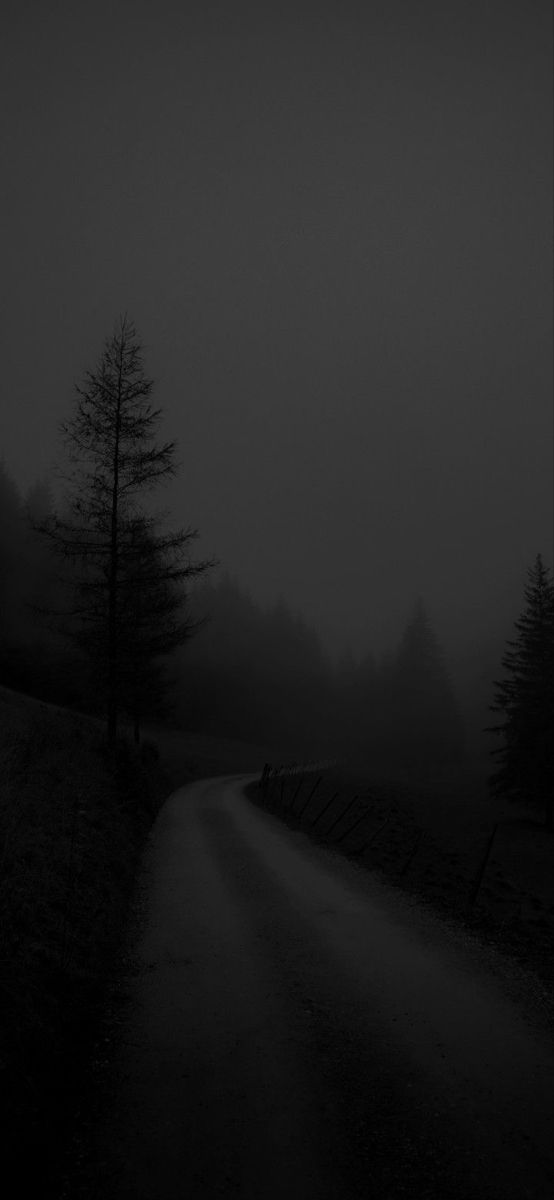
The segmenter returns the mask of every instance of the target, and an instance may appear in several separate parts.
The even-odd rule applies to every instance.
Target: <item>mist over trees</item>
[[[197,578],[187,554],[178,559],[179,535],[166,534],[137,506],[118,510],[117,704],[139,735],[143,723],[161,720],[203,733],[245,740],[295,754],[332,755],[370,765],[383,772],[435,769],[462,760],[464,747],[463,725],[440,645],[422,601],[416,603],[397,646],[378,656],[368,653],[359,663],[350,655],[332,662],[314,629],[282,599],[267,609],[252,599],[228,573]],[[2,681],[11,686],[92,711],[102,711],[107,683],[107,649],[110,525],[105,512],[93,537],[95,525],[80,525],[68,506],[58,516],[48,482],[36,483],[23,501],[5,468],[0,475],[0,552],[2,556]],[[94,509],[95,490],[87,497],[77,491],[81,516]],[[40,538],[34,527],[47,524],[56,537]]]
[[[205,624],[197,636],[180,654],[180,714],[187,727],[215,734],[303,750],[323,746],[329,729],[328,680],[323,650],[316,635],[299,616],[293,615],[283,600],[268,612],[261,609],[227,574],[218,581],[204,582],[193,590],[192,611]]]
[[[204,584],[194,592],[193,607],[206,616],[205,628],[181,656],[179,709],[184,725],[224,736],[261,740],[302,752],[327,753],[373,763],[384,770],[438,767],[462,761],[464,753],[463,725],[439,644],[422,602],[418,601],[398,648],[378,661],[369,653],[357,664],[350,654],[337,664],[329,659],[318,636],[300,616],[294,614],[283,600],[267,610],[258,605],[228,576]]]
[[[422,766],[429,762],[439,765],[444,763],[461,761],[463,754],[463,734],[460,716],[441,648],[422,600],[418,599],[401,640],[392,672],[392,692],[395,709],[392,715],[398,738],[400,762],[405,766]]]
[[[77,702],[75,658],[65,638],[44,623],[39,610],[46,605],[54,609],[61,601],[64,585],[63,575],[50,552],[33,528],[35,520],[43,520],[51,516],[53,501],[51,489],[46,481],[37,481],[23,498],[4,464],[0,463],[0,681],[16,689],[68,704]]]
[[[421,597],[414,603],[397,644],[367,654],[358,662],[349,652],[337,663],[330,658],[315,630],[282,599],[268,608],[258,604],[228,573],[214,578],[205,572],[215,564],[190,558],[197,530],[169,530],[149,506],[150,491],[174,474],[174,443],[156,441],[160,412],[151,403],[153,383],[144,370],[141,343],[126,316],[107,340],[96,367],[85,375],[64,430],[69,459],[63,496],[56,497],[48,480],[37,480],[22,497],[5,464],[0,463],[0,683],[63,704],[106,715],[109,737],[114,738],[120,716],[132,724],[137,741],[145,724],[162,720],[198,732],[248,741],[294,755],[334,756],[370,766],[383,773],[434,772],[463,762],[468,749],[477,764],[475,729],[481,730],[479,752],[487,749],[482,731],[502,651],[504,631],[500,627],[485,645],[474,646],[461,695],[459,664],[454,685],[432,619]],[[529,574],[525,609],[501,662],[507,676],[495,685],[499,766],[491,785],[496,793],[544,806],[552,794],[553,658],[553,588],[539,555]]]
[[[21,503],[17,488],[9,476],[3,464],[0,464],[0,559],[1,563],[0,584],[0,617],[3,654],[7,653],[8,646],[16,634],[17,598],[21,574],[20,551],[23,528],[23,515]]]
[[[454,686],[431,618],[422,599],[415,602],[397,645],[357,661],[349,654],[333,662],[313,628],[283,600],[268,608],[256,603],[229,574],[195,578],[187,540],[179,557],[177,540],[138,507],[121,510],[118,568],[118,706],[138,737],[144,724],[163,720],[190,730],[249,741],[294,755],[329,755],[371,765],[382,773],[436,771],[463,762],[468,741],[472,764],[485,774],[492,735],[498,742],[498,768],[491,786],[500,795],[529,800],[544,811],[552,780],[553,679],[550,605],[553,588],[541,559],[532,567],[524,611],[506,651],[502,630],[476,650],[462,691]],[[107,636],[107,556],[100,560],[86,550],[76,563],[35,529],[56,519],[54,495],[48,481],[38,481],[22,496],[4,464],[0,468],[0,682],[16,689],[88,711],[103,712],[106,684],[106,652],[96,639]],[[505,678],[496,684],[494,735],[477,734],[487,723],[487,710],[503,655]],[[67,505],[58,518],[66,538],[73,522]],[[92,620],[81,622],[78,599],[81,587]]]

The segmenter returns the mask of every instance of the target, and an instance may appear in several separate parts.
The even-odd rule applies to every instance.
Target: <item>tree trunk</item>
[[[123,364],[123,351],[120,347],[120,356],[113,458],[110,557],[108,605],[108,699],[107,732],[109,744],[114,746],[117,734],[118,708],[117,617],[118,530],[119,472],[119,450],[121,423],[122,384]]]
[[[113,747],[115,745],[117,734],[117,705],[115,697],[115,689],[110,679],[109,686],[107,720],[107,736],[109,745]]]

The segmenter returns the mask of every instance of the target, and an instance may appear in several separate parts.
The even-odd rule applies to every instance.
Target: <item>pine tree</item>
[[[197,537],[196,530],[187,530],[177,535],[159,533],[152,519],[140,515],[129,523],[121,556],[120,604],[118,613],[121,690],[122,705],[132,718],[135,741],[139,742],[141,723],[147,715],[169,715],[171,707],[168,695],[170,684],[164,663],[174,650],[188,640],[203,622],[192,619],[188,607],[188,595],[184,588],[185,581],[202,574],[212,563],[192,563],[188,555],[189,544]]]
[[[544,809],[546,824],[552,827],[554,783],[554,588],[539,553],[527,574],[528,580],[524,590],[526,605],[515,624],[516,637],[508,641],[502,664],[507,676],[494,684],[496,690],[491,710],[503,714],[504,720],[488,730],[502,737],[504,743],[493,751],[501,765],[489,780],[494,795],[501,795]]]
[[[118,718],[129,676],[128,638],[124,636],[125,598],[128,594],[130,561],[137,560],[137,530],[148,528],[143,504],[146,493],[175,474],[175,442],[157,443],[156,436],[162,410],[152,407],[153,380],[145,373],[142,347],[132,322],[123,315],[105,345],[95,370],[86,372],[84,383],[76,388],[74,413],[61,427],[71,468],[65,476],[65,515],[56,515],[41,526],[59,552],[75,567],[75,602],[70,613],[65,614],[72,636],[94,665],[101,692],[105,695],[108,742],[113,745],[116,737]],[[151,576],[158,569],[171,576],[171,565],[166,559],[162,567],[162,555],[183,553],[196,531],[186,530],[167,537],[142,537],[140,563],[148,556]],[[180,577],[205,570],[210,564],[190,564]],[[140,632],[141,647],[147,646]]]
[[[440,645],[423,602],[419,598],[403,634],[393,668],[391,695],[393,709],[391,713],[398,756],[405,766],[434,766],[459,761],[463,755],[463,733],[460,715]]]
[[[18,604],[19,596],[20,552],[21,538],[24,526],[21,499],[17,487],[0,458],[0,655],[13,633],[13,628],[17,626]]]

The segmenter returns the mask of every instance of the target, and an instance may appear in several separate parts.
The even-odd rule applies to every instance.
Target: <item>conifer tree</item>
[[[70,466],[65,476],[65,515],[56,515],[41,526],[56,548],[75,568],[75,602],[69,614],[72,635],[94,664],[106,702],[108,742],[114,744],[124,691],[128,684],[130,662],[127,649],[132,630],[124,637],[125,596],[129,594],[130,562],[140,563],[141,578],[145,573],[145,557],[149,554],[149,588],[153,587],[150,577],[161,571],[175,583],[207,569],[210,563],[188,564],[176,575],[167,556],[183,554],[196,531],[180,531],[165,538],[153,535],[140,538],[141,552],[137,556],[137,530],[147,528],[144,506],[145,495],[175,474],[175,442],[158,443],[156,437],[162,410],[152,407],[153,380],[145,373],[142,348],[134,324],[124,315],[107,341],[95,369],[86,372],[83,384],[76,388],[74,412],[61,426]],[[142,658],[147,654],[141,619],[136,615]]]
[[[202,574],[210,563],[191,563],[188,553],[189,544],[197,537],[196,531],[189,530],[177,535],[159,533],[153,520],[142,515],[129,522],[121,556],[120,602],[118,617],[122,706],[132,718],[135,741],[140,741],[140,728],[145,716],[168,715],[171,708],[169,694],[170,682],[164,664],[171,652],[190,638],[203,623],[190,615],[184,582]]]
[[[554,588],[539,553],[527,574],[527,583],[524,590],[526,605],[515,624],[516,637],[507,641],[507,648],[502,660],[506,678],[495,682],[495,695],[491,710],[503,715],[503,720],[488,730],[502,738],[502,745],[492,751],[501,764],[489,780],[493,793],[542,808],[548,825],[552,827],[554,784]]]
[[[5,639],[9,639],[9,634],[17,616],[17,588],[19,565],[19,549],[23,524],[23,512],[19,491],[0,458],[0,650]]]
[[[443,653],[423,601],[418,599],[402,637],[392,672],[390,700],[392,704],[391,716],[398,756],[405,766],[434,766],[459,761],[463,755],[463,733],[460,715],[444,659]]]

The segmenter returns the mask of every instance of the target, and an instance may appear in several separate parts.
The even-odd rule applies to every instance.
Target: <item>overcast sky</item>
[[[518,605],[522,573],[539,550],[552,562],[552,34],[549,0],[386,0],[308,5],[220,3],[28,3],[18,0],[4,9],[0,71],[3,177],[0,206],[2,239],[2,449],[7,467],[23,489],[48,470],[57,449],[56,425],[71,401],[74,381],[95,362],[119,312],[127,310],[139,328],[164,414],[164,433],[178,438],[183,469],[169,496],[177,520],[200,528],[200,552],[213,553],[261,600],[285,597],[336,642],[378,649],[399,634],[417,594],[424,595],[444,638],[473,639]]]

